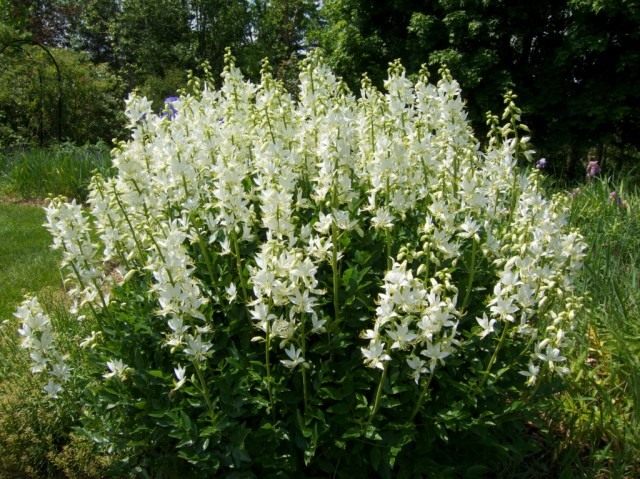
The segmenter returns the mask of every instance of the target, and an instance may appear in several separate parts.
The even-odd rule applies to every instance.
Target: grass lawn
[[[42,227],[45,217],[43,209],[39,206],[16,204],[0,203],[0,321],[7,319],[11,316],[16,306],[21,300],[24,294],[31,292],[35,293],[47,286],[57,286],[61,283],[57,263],[57,256],[49,247],[51,240],[49,233]]]

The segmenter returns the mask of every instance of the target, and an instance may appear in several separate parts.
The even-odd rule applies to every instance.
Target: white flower
[[[182,366],[183,365],[179,365],[175,368],[174,369],[174,373],[177,380],[175,383],[173,390],[175,391],[179,389],[183,386],[187,379],[185,373],[186,375],[186,367]]]
[[[296,348],[294,345],[290,345],[289,347],[285,349],[285,352],[290,359],[285,360],[281,360],[281,362],[286,368],[293,369],[297,366],[304,363],[305,361],[304,357],[301,356],[302,352],[301,349]]]
[[[309,295],[309,290],[305,290],[301,291],[299,289],[295,289],[292,294],[289,295],[289,301],[295,306],[294,310],[299,313],[312,313],[313,309],[316,305],[315,299]]]
[[[566,358],[560,354],[559,348],[552,347],[550,344],[547,344],[545,348],[544,352],[538,351],[536,355],[539,359],[543,361],[548,362],[550,367],[553,368],[553,363],[566,361]]]
[[[317,315],[318,314],[313,313],[311,317],[312,321],[312,327],[311,332],[314,333],[321,333],[325,331],[325,329],[324,325],[328,322],[324,319],[319,319]]]
[[[513,297],[505,297],[501,296],[492,300],[490,308],[491,311],[494,315],[502,320],[512,322],[515,320],[513,314],[518,311],[518,307],[513,303],[514,299]]]
[[[534,385],[538,377],[540,371],[540,367],[532,362],[530,362],[528,366],[528,371],[519,371],[519,375],[520,374],[527,377],[527,385],[532,386]]]
[[[56,363],[52,366],[50,374],[60,381],[65,382],[69,380],[71,371],[70,367],[61,361]]]
[[[428,373],[429,371],[428,367],[426,366],[426,362],[417,356],[411,354],[406,360],[407,364],[412,370],[412,376],[417,385],[422,374]]]
[[[53,380],[49,380],[47,384],[43,387],[44,391],[48,394],[50,398],[54,399],[58,398],[58,394],[63,391],[63,390],[62,386],[58,383],[54,382]]]
[[[128,119],[128,127],[130,128],[135,127],[137,123],[148,115],[152,113],[151,107],[152,103],[145,97],[140,97],[131,93],[125,101],[126,107],[125,113]]]
[[[327,234],[332,225],[333,219],[332,215],[330,214],[325,215],[322,211],[321,213],[320,211],[318,221],[314,225],[314,229],[320,233]]]
[[[186,333],[189,329],[189,326],[185,325],[183,319],[180,317],[174,317],[166,321],[168,325],[173,332],[179,335]]]
[[[483,339],[488,335],[494,332],[494,327],[496,323],[496,319],[489,319],[484,312],[482,317],[476,317],[476,320],[482,329],[479,334],[480,338]]]
[[[107,361],[106,365],[109,372],[103,374],[104,379],[109,379],[114,377],[120,380],[125,380],[126,376],[130,369],[122,360],[118,359],[113,359],[115,360]]]
[[[232,254],[231,247],[231,245],[228,237],[226,235],[219,243],[222,249],[221,253],[220,254],[224,256]]]
[[[237,297],[237,289],[235,285],[235,283],[231,282],[225,289],[229,303],[234,303]]]
[[[420,353],[430,358],[430,367],[432,371],[434,369],[438,362],[444,364],[444,359],[452,353],[447,348],[443,348],[440,343],[429,343],[426,349]]]
[[[337,225],[339,229],[348,231],[356,228],[358,224],[358,220],[349,220],[349,211],[339,210],[338,211],[334,211],[333,215],[335,219]]]
[[[101,332],[91,331],[91,334],[83,339],[80,343],[79,345],[82,349],[91,348],[95,347],[97,341],[101,335]]]
[[[409,329],[408,321],[404,321],[399,325],[397,326],[395,330],[391,330],[387,333],[389,337],[395,341],[391,344],[391,349],[403,349],[407,344],[412,342],[417,336],[414,332]]]
[[[33,349],[29,354],[32,361],[31,372],[34,373],[39,373],[43,372],[47,370],[48,363],[48,359],[41,350]]]
[[[200,361],[204,360],[209,350],[212,346],[212,344],[207,342],[203,342],[201,336],[193,336],[189,335],[187,338],[187,347],[184,349],[184,353],[188,356],[192,357],[196,361]]]
[[[467,216],[464,221],[460,226],[460,232],[461,230],[460,236],[464,238],[473,238],[477,241],[478,239],[479,241],[478,232],[481,226],[471,218]]]
[[[371,341],[368,348],[360,348],[365,358],[365,363],[367,366],[382,369],[384,369],[384,362],[391,360],[391,357],[385,353],[385,344],[381,342],[377,341]]]
[[[371,219],[371,225],[376,229],[389,229],[393,227],[393,217],[387,208],[377,208],[375,214]]]

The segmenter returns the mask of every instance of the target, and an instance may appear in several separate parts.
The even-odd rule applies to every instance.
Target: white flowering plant
[[[152,113],[149,101],[132,94],[125,107],[132,137],[113,150],[115,177],[93,177],[87,207],[55,198],[47,208],[47,224],[62,260],[72,312],[86,318],[87,336],[79,347],[84,366],[64,365],[49,338],[48,324],[29,301],[20,309],[21,329],[37,370],[51,370],[47,393],[59,397],[69,376],[81,373],[82,428],[96,442],[126,458],[123,468],[155,475],[185,471],[194,476],[237,472],[252,477],[311,475],[340,477],[369,475],[415,477],[441,465],[431,452],[464,433],[490,430],[497,420],[513,414],[549,378],[570,372],[562,351],[581,300],[574,291],[573,278],[582,263],[584,245],[578,232],[568,229],[564,198],[545,199],[539,185],[539,172],[520,168],[517,161],[533,157],[512,96],[508,97],[504,128],[491,116],[489,144],[483,149],[469,127],[459,86],[444,69],[437,84],[430,83],[425,69],[412,82],[399,62],[391,65],[383,94],[365,78],[357,99],[314,53],[302,63],[297,98],[288,93],[264,65],[260,84],[245,81],[229,54],[220,87],[192,78],[190,90],[171,100],[171,115]]]

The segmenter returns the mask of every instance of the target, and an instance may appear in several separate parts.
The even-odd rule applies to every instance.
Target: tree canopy
[[[625,145],[640,146],[639,115],[640,94],[636,86],[640,77],[640,5],[636,2],[620,0],[542,0],[538,1],[440,0],[429,2],[413,2],[405,0],[370,2],[363,0],[329,0],[323,3],[322,13],[325,23],[316,34],[317,41],[328,53],[331,64],[353,86],[365,71],[379,85],[385,74],[385,64],[399,57],[411,72],[417,72],[423,62],[433,71],[445,64],[461,83],[476,128],[481,130],[485,111],[498,109],[501,95],[509,88],[518,93],[524,119],[531,127],[539,150],[550,157],[567,158],[566,169],[576,169],[576,159],[590,149]]]

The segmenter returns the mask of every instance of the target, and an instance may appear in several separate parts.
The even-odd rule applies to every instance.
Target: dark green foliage
[[[324,25],[314,36],[328,54],[328,60],[353,88],[357,87],[361,75],[366,72],[381,87],[387,63],[399,57],[410,73],[416,73],[424,62],[433,70],[445,63],[462,86],[475,130],[484,131],[484,112],[498,109],[500,98],[508,88],[519,94],[525,122],[532,128],[539,153],[551,159],[555,169],[571,176],[580,174],[579,162],[590,149],[597,148],[601,159],[606,155],[602,147],[626,145],[640,146],[638,140],[640,95],[636,86],[640,80],[640,55],[636,46],[640,40],[640,8],[633,2],[582,1],[494,2],[476,0],[424,2],[391,1],[331,0],[323,3],[322,14]]]
[[[274,69],[274,76],[283,81],[288,89],[293,89],[297,83],[298,69],[298,64],[304,52],[309,46],[306,36],[307,31],[315,26],[318,19],[315,2],[308,0],[282,0],[272,1],[261,0],[252,3],[252,16],[257,35],[254,42],[243,49],[239,58],[244,68],[252,77],[258,78],[258,72],[257,67],[263,58],[267,58]]]
[[[175,0],[164,0],[160,2],[152,2],[144,0],[135,0],[122,3],[113,17],[107,19],[110,31],[114,58],[129,87],[142,84],[147,76],[164,77],[167,70],[179,66],[183,69],[193,67],[190,41],[189,14],[183,7],[183,2]]]
[[[42,145],[54,140],[70,140],[78,143],[93,142],[100,140],[110,141],[121,132],[122,98],[124,91],[120,82],[107,65],[91,63],[85,54],[75,52],[71,50],[32,46],[25,40],[6,48],[0,56],[3,66],[0,76],[0,144],[5,145],[16,143],[38,143]]]
[[[527,359],[518,356],[523,344],[504,342],[504,362],[498,361],[490,374],[485,371],[492,355],[470,330],[463,333],[466,340],[477,345],[463,356],[453,359],[430,384],[429,392],[423,397],[424,382],[417,386],[408,376],[408,366],[402,362],[392,364],[382,385],[382,401],[376,415],[371,413],[381,370],[363,368],[358,343],[363,324],[360,318],[371,316],[374,298],[383,279],[372,271],[384,271],[385,255],[371,253],[385,250],[385,237],[375,234],[354,240],[359,244],[341,245],[342,250],[355,252],[345,257],[341,280],[341,320],[322,336],[308,336],[309,394],[305,399],[302,375],[271,361],[271,385],[275,409],[270,409],[264,358],[264,343],[250,341],[255,331],[243,305],[217,305],[205,313],[214,326],[212,356],[197,368],[185,357],[189,380],[176,391],[173,369],[180,360],[166,348],[164,321],[154,319],[158,305],[147,293],[148,273],[141,273],[113,293],[117,300],[98,316],[104,334],[87,361],[95,380],[88,383],[82,398],[85,414],[82,420],[84,433],[126,459],[112,474],[119,476],[129,471],[144,477],[212,477],[336,477],[340,478],[397,477],[485,477],[489,472],[507,476],[516,470],[531,473],[530,455],[540,456],[547,447],[545,426],[533,423],[537,414],[535,394],[550,395],[554,384],[542,384],[537,392],[522,388],[521,370]],[[102,380],[107,361],[118,357],[131,368],[123,379]],[[213,272],[222,279],[234,272],[233,259],[215,258]],[[489,279],[494,273],[488,263],[481,267]],[[551,469],[540,465],[539,474],[552,474]],[[407,218],[408,222],[418,222],[419,218]],[[331,283],[320,285],[330,291]]]

